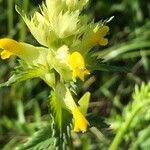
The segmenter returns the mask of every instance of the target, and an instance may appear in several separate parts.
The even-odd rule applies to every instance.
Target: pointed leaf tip
[[[80,109],[83,114],[86,115],[89,103],[90,99],[90,92],[86,92],[80,99],[78,102],[79,106],[80,104]]]

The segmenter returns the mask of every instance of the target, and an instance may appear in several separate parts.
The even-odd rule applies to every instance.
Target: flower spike
[[[62,125],[63,121],[63,117],[62,110],[65,109],[73,115],[73,119],[68,115],[66,115],[68,121],[74,120],[73,121],[74,127],[74,131],[78,132],[79,131],[84,132],[87,130],[89,123],[86,119],[85,115],[87,111],[90,98],[90,93],[85,93],[78,102],[78,106],[75,102],[71,92],[72,90],[76,93],[74,84],[75,80],[73,79],[79,78],[84,82],[85,75],[89,75],[91,71],[95,69],[89,70],[87,68],[84,56],[92,56],[88,54],[92,48],[98,44],[102,46],[107,45],[109,39],[105,38],[110,28],[104,24],[106,23],[95,23],[89,16],[82,13],[82,11],[86,6],[89,0],[45,0],[40,8],[40,12],[36,11],[33,16],[29,17],[18,7],[15,8],[21,16],[28,27],[30,31],[34,37],[41,46],[37,47],[30,44],[25,43],[16,41],[8,38],[0,39],[0,56],[2,59],[6,59],[14,55],[20,58],[20,65],[21,69],[17,69],[16,72],[9,81],[3,84],[7,86],[15,82],[20,82],[27,79],[32,78],[39,77],[47,83],[54,93],[53,100],[55,102],[50,104],[54,106],[57,98],[58,107],[52,112],[56,119],[62,118],[62,120],[57,122],[61,130],[67,122]],[[91,65],[88,61],[89,69]],[[65,129],[62,133],[64,133]]]

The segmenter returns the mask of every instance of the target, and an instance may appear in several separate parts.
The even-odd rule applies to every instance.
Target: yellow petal
[[[12,55],[14,54],[15,55],[21,54],[20,53],[22,50],[23,49],[21,44],[18,42],[14,40],[7,38],[3,38],[5,39],[0,39],[0,48],[4,49],[3,50],[1,53],[1,58],[4,59],[8,58]]]
[[[98,44],[104,46],[108,44],[108,39],[104,38],[100,38],[98,42]]]
[[[6,50],[3,50],[0,54],[2,59],[6,59],[10,57],[10,56],[14,54]]]
[[[84,80],[84,76],[88,74],[90,74],[90,72],[85,68],[85,64],[83,56],[78,52],[74,52],[70,55],[70,59],[68,60],[70,60],[70,64],[72,68],[73,72],[73,76],[72,74],[73,78],[79,77],[81,80]]]
[[[31,65],[40,64],[46,65],[47,64],[47,60],[46,60],[49,53],[50,53],[49,49],[42,47],[36,47],[32,45],[26,43],[20,42],[18,42],[12,39],[6,38],[2,39],[0,39],[0,48],[4,50],[0,53],[2,59],[6,59],[13,55],[15,55],[24,60],[27,64],[33,64]]]
[[[84,116],[80,111],[75,102],[68,88],[66,88],[66,92],[65,96],[63,100],[65,105],[66,105],[66,108],[70,110],[70,111],[73,115],[74,123],[74,131],[78,132],[80,131],[85,132],[87,129],[87,127],[89,124],[85,117]],[[62,92],[63,88],[59,86],[58,88],[60,88],[61,92],[58,93],[60,94]]]
[[[93,31],[93,33],[91,33],[91,35],[87,38],[86,42],[91,45],[94,46],[97,44],[104,46],[108,44],[108,40],[105,38],[104,38],[107,34],[109,30],[109,27],[107,26],[101,26],[103,27],[99,27],[99,29],[95,28]]]
[[[87,126],[89,125],[88,121],[86,119],[79,110],[78,107],[75,107],[72,113],[73,113],[74,123],[74,131],[77,132],[81,132],[79,131],[85,132],[87,130]]]

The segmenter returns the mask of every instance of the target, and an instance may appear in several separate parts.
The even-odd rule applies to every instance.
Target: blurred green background
[[[104,20],[114,16],[113,20],[108,23],[110,30],[108,37],[110,43],[105,47],[100,47],[96,48],[96,53],[100,58],[104,58],[105,62],[112,65],[120,67],[126,67],[128,72],[113,71],[95,71],[80,88],[78,93],[81,95],[86,91],[90,91],[92,95],[91,98],[91,102],[89,108],[89,112],[105,118],[105,122],[109,125],[116,125],[116,131],[119,124],[123,119],[123,111],[126,106],[130,105],[130,101],[132,101],[132,92],[133,94],[135,84],[140,85],[143,81],[147,83],[150,79],[150,2],[147,0],[139,1],[141,0],[116,0],[112,1],[108,0],[90,0],[88,7],[85,12],[97,21]],[[31,136],[36,131],[49,121],[47,98],[49,94],[49,90],[47,86],[44,82],[38,79],[34,79],[22,83],[16,84],[10,87],[0,89],[0,149],[11,149],[20,143],[25,141],[27,137]],[[38,7],[42,0],[0,0],[0,38],[6,37],[10,37],[17,40],[26,42],[36,45],[38,44],[34,39],[19,15],[15,10],[15,5],[21,6],[27,14],[32,14],[35,10],[39,9]],[[132,124],[123,138],[123,141],[119,149],[148,149],[150,145],[150,125],[150,117],[147,106],[138,116],[136,120]],[[78,134],[73,134],[74,142],[76,149],[92,150],[103,149],[105,150],[111,142],[115,134],[116,133],[109,128],[107,128],[105,124],[103,129],[100,125],[100,131],[93,127],[90,132],[82,135]],[[0,83],[4,82],[10,77],[11,73],[10,73],[18,63],[18,61],[14,56],[10,59],[4,61],[0,60]],[[145,135],[143,139],[139,139],[142,134]]]

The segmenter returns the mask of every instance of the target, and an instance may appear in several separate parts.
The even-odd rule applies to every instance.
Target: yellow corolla
[[[81,112],[80,112],[78,107],[74,107],[72,111],[73,116],[74,120],[74,131],[77,132],[81,131],[84,132],[87,130],[87,125],[88,127],[89,123],[86,119]]]
[[[6,59],[10,57],[12,55],[20,55],[21,52],[23,48],[21,44],[18,44],[20,43],[16,41],[8,38],[3,38],[5,39],[0,39],[0,48],[4,49],[3,50],[0,54],[2,59]]]
[[[46,60],[48,53],[50,53],[49,50],[43,47],[36,47],[32,45],[26,43],[20,42],[18,42],[12,39],[6,38],[2,38],[4,39],[0,39],[0,49],[2,49],[2,52],[1,50],[0,55],[2,59],[6,59],[13,55],[15,55],[22,59],[23,60],[28,64],[33,65],[37,64],[41,64],[45,65],[47,63]]]
[[[107,34],[109,30],[109,27],[107,26],[103,26],[99,27],[96,27],[86,40],[87,43],[93,46],[95,46],[97,44],[104,46],[108,44],[108,39],[104,37],[107,35]]]
[[[84,80],[84,76],[88,74],[90,74],[90,72],[85,68],[85,64],[83,56],[78,52],[76,52],[78,51],[74,52],[70,55],[69,59],[70,63],[71,66],[73,71],[73,76],[72,74],[73,78],[78,77],[82,80]]]
[[[65,96],[63,100],[65,104],[66,107],[68,107],[66,108],[70,110],[73,116],[74,125],[74,129],[72,129],[76,132],[81,132],[79,131],[84,132],[87,130],[87,125],[88,127],[89,123],[81,112],[79,108],[76,104],[68,88],[66,88],[66,91]],[[63,86],[62,88],[59,84],[59,90],[62,90],[63,88]],[[61,97],[63,97],[62,95]],[[87,98],[89,98],[88,96]]]

